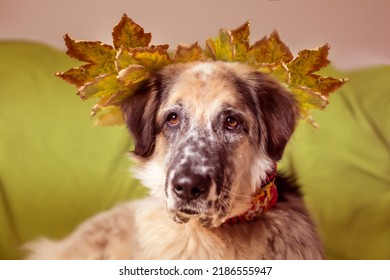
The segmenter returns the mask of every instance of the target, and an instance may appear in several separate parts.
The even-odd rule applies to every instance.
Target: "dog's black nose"
[[[194,174],[188,175],[178,174],[173,178],[172,183],[173,191],[177,197],[188,202],[200,198],[204,198],[208,195],[208,191],[210,187],[211,180],[209,176],[205,175],[200,175]]]

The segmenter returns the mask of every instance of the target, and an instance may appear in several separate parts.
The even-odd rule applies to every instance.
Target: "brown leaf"
[[[290,62],[293,58],[293,56],[290,50],[287,46],[281,39],[277,31],[275,29],[268,37],[264,37],[258,41],[252,46],[250,48],[247,55],[247,63],[255,67],[261,66],[263,64],[278,64],[282,62],[286,63]]]
[[[323,96],[328,97],[330,93],[334,92],[335,91],[339,88],[346,82],[347,82],[347,79],[338,79],[331,77],[324,77],[319,75],[311,74],[312,82],[311,87],[313,91],[320,92]]]
[[[297,57],[289,64],[289,68],[292,73],[306,74],[310,74],[318,71],[329,64],[330,62],[327,57],[328,57],[330,46],[327,44],[317,49],[311,50],[303,50],[299,52]]]
[[[195,43],[191,45],[184,45],[182,44],[178,45],[174,53],[173,58],[173,62],[176,63],[183,63],[195,61],[201,59],[203,55],[202,53],[202,49],[199,47],[198,43]]]
[[[67,71],[57,73],[55,74],[64,80],[79,87],[80,87],[89,82],[93,81],[97,77],[107,73],[112,73],[111,67],[105,67],[105,65],[87,64],[81,66],[77,68],[72,68]]]
[[[78,60],[94,64],[99,64],[107,62],[113,62],[115,58],[116,53],[114,49],[110,46],[102,43],[98,41],[93,42],[89,41],[77,41],[73,39],[67,34],[64,37],[65,43],[67,47],[67,55]]]
[[[114,28],[112,34],[113,38],[113,42],[115,49],[125,48],[129,48],[146,47],[150,45],[151,39],[151,33],[145,33],[143,28],[137,24],[133,20],[129,19],[125,13],[121,20]]]
[[[245,62],[246,60],[246,56],[250,45],[250,23],[249,21],[247,22],[236,29],[231,31],[231,35],[233,40],[234,50],[234,60],[236,61]]]

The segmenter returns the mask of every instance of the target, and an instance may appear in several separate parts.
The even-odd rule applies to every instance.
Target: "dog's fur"
[[[276,180],[280,199],[274,207],[264,212],[256,221],[229,225],[225,221],[246,211],[250,206],[252,196],[278,160],[282,157],[283,150],[295,127],[299,114],[294,97],[272,78],[239,63],[213,62],[197,62],[169,66],[156,73],[147,85],[123,102],[122,107],[127,125],[135,141],[134,159],[138,165],[136,175],[151,191],[150,198],[122,205],[88,220],[80,226],[68,237],[60,241],[41,240],[26,246],[33,252],[28,258],[39,259],[319,259],[323,257],[321,245],[313,224],[306,210],[297,189],[279,175]]]

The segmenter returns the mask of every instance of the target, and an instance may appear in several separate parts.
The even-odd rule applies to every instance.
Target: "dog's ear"
[[[259,122],[263,124],[259,126],[266,130],[266,145],[267,153],[273,161],[277,161],[281,159],[284,149],[296,126],[299,116],[299,110],[295,99],[292,94],[273,78],[265,74],[257,72],[253,74],[255,88],[254,91],[258,105],[260,119]]]
[[[154,82],[151,82],[149,85],[139,90],[122,102],[121,107],[124,116],[125,122],[134,139],[135,144],[134,153],[136,156],[143,157],[148,157],[153,153],[155,144],[155,139],[157,131],[155,120],[159,102],[158,97],[158,91]]]

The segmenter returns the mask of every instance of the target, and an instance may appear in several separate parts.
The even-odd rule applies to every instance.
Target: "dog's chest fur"
[[[207,229],[195,222],[191,222],[184,224],[178,224],[172,221],[159,201],[152,198],[122,205],[101,214],[79,226],[73,234],[63,241],[51,241],[46,239],[29,245],[29,249],[34,252],[29,258],[36,259],[169,259],[294,259],[319,259],[323,257],[319,239],[314,231],[311,221],[308,217],[301,215],[306,212],[300,205],[299,198],[293,198],[289,201],[280,203],[276,207],[262,215],[258,220],[248,223],[232,225],[226,224],[217,228]],[[299,212],[293,212],[289,209],[293,206]]]
[[[173,223],[169,216],[163,214],[163,208],[141,210],[143,206],[137,205],[138,215],[135,219],[135,230],[139,240],[133,240],[132,259],[153,259],[157,256],[162,259],[280,259],[318,259],[323,257],[321,249],[315,250],[311,248],[321,248],[320,242],[316,236],[315,231],[309,229],[314,227],[310,219],[302,219],[302,213],[306,211],[295,202],[301,198],[294,198],[288,202],[281,203],[273,209],[263,214],[258,220],[247,223],[222,225],[217,228],[207,229],[194,221],[184,224]],[[291,204],[295,205],[301,213],[297,214],[290,210]],[[148,224],[142,223],[143,218],[153,222]],[[148,201],[146,205],[152,205]]]

